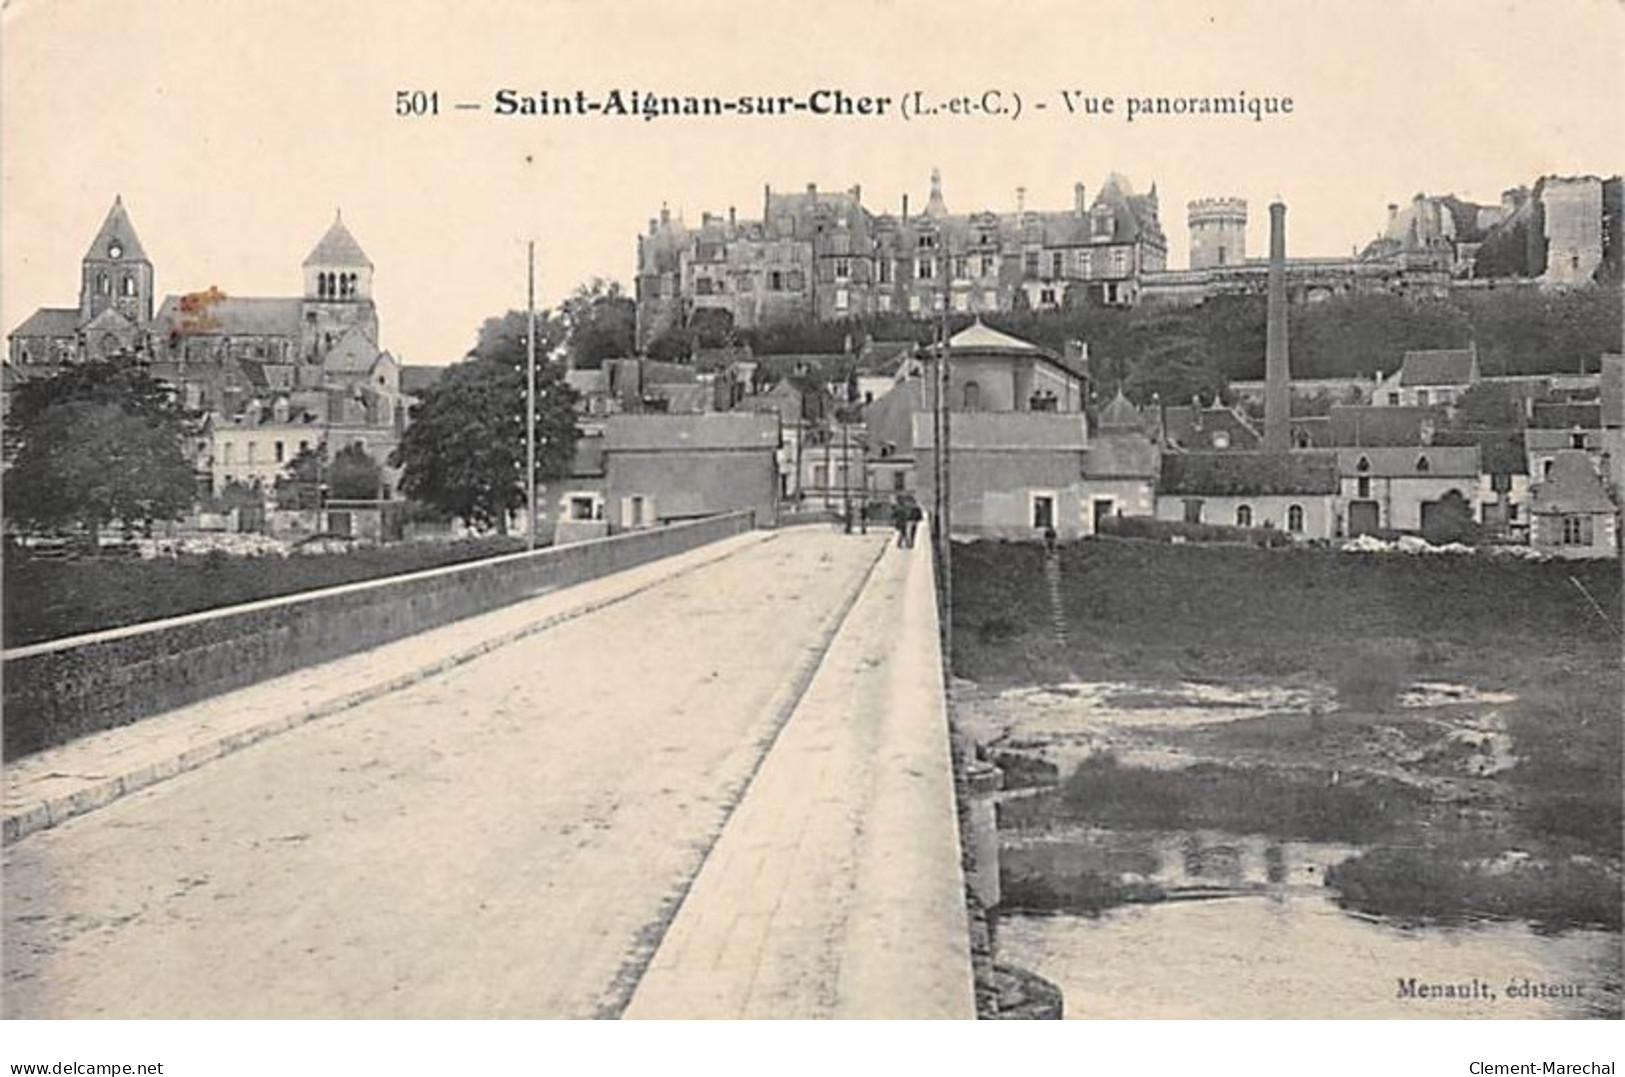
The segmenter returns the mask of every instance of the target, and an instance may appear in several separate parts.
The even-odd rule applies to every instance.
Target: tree
[[[304,447],[289,461],[282,474],[277,479],[275,487],[279,506],[302,511],[318,510],[321,506],[321,489],[325,467],[325,446]]]
[[[339,451],[335,456],[328,470],[328,489],[330,498],[341,500],[372,500],[380,498],[382,486],[382,469],[361,444],[353,444]]]
[[[196,492],[196,473],[183,451],[181,438],[171,426],[113,403],[73,400],[51,405],[32,414],[19,434],[20,446],[4,486],[4,505],[7,518],[35,528],[56,529],[78,526],[88,530],[92,545],[98,544],[101,529],[118,521],[127,532],[148,531],[153,520],[179,518],[193,505]]]
[[[84,527],[95,541],[102,527],[118,520],[128,530],[149,528],[153,520],[179,518],[194,504],[197,477],[185,448],[195,433],[197,416],[180,404],[169,384],[153,377],[144,363],[131,355],[119,355],[73,364],[52,377],[26,381],[15,389],[6,428],[6,446],[15,463],[6,476],[5,511],[8,518],[38,528]]]
[[[525,504],[526,387],[525,314],[513,312],[486,322],[475,350],[462,362],[452,365],[411,411],[411,421],[389,464],[402,469],[401,490],[408,495],[477,527],[505,530],[508,515]],[[537,442],[536,465],[538,483],[568,475],[579,434],[575,424],[575,396],[554,362],[537,362]]]
[[[570,297],[563,302],[559,313],[571,366],[576,369],[598,369],[605,359],[628,357],[634,354],[636,345],[636,302],[623,294],[618,283],[595,277],[577,287]]]

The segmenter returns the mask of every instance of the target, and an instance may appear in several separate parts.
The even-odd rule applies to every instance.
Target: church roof
[[[109,257],[110,246],[116,241],[121,248],[121,258],[133,261],[147,261],[147,256],[134,229],[120,196],[116,196],[113,204],[86,254],[86,259],[103,259]]]
[[[364,266],[371,268],[372,264],[342,220],[342,216],[336,214],[333,224],[304,261],[303,266]]]
[[[301,302],[300,298],[223,296],[210,302],[203,313],[189,313],[183,306],[188,297],[172,295],[165,298],[154,321],[159,333],[179,331],[194,334],[245,336],[283,336],[297,340],[301,332]]]
[[[39,308],[12,331],[11,337],[70,337],[76,335],[80,311],[76,308]]]

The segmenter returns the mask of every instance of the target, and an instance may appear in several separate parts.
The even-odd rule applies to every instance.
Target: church
[[[39,309],[10,333],[5,385],[49,375],[74,362],[131,353],[145,359],[154,375],[175,386],[185,404],[207,416],[196,448],[200,473],[208,474],[207,490],[217,494],[232,484],[269,489],[299,449],[325,445],[329,455],[357,443],[382,465],[397,443],[406,418],[398,362],[379,346],[379,320],[372,294],[373,265],[339,214],[302,263],[302,295],[267,297],[235,296],[218,289],[165,297],[155,305],[155,270],[121,199],[117,197],[81,261],[79,306]],[[394,477],[386,473],[385,496]]]

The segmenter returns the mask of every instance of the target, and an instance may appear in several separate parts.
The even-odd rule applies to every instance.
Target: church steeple
[[[342,212],[338,211],[331,226],[303,263],[306,299],[345,301],[370,299],[373,265],[342,220]]]
[[[80,322],[84,325],[110,308],[139,326],[150,322],[153,311],[153,269],[119,195],[114,202],[83,259],[80,299]]]

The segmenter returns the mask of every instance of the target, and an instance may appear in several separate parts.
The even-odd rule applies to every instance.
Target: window
[[[1542,462],[1542,478],[1550,478],[1555,461],[1551,459],[1547,459]]]
[[[877,308],[880,313],[889,313],[892,308],[892,296],[883,294],[877,297]]]
[[[970,297],[968,293],[956,293],[954,297],[953,306],[955,311],[961,313],[969,311],[969,304]]]
[[[932,233],[920,234],[917,238],[917,247],[922,250],[927,249],[934,249],[936,245],[936,236]]]
[[[837,258],[834,263],[834,277],[839,280],[848,279],[851,275],[851,267],[850,260],[846,258]]]
[[[107,274],[105,272],[98,274],[97,285],[97,289],[98,293],[105,296],[110,294],[110,281]]]
[[[274,443],[274,456],[275,462],[280,463],[284,462],[285,458],[285,443],[279,440]]]
[[[768,286],[770,291],[780,291],[784,290],[784,275],[781,271],[775,270],[768,273]]]
[[[1399,406],[1401,402],[1401,394],[1396,391],[1387,393],[1387,401],[1390,406]]]
[[[1031,505],[1032,527],[1038,530],[1047,530],[1055,527],[1055,499],[1053,494],[1035,494],[1031,498]]]
[[[1092,277],[1094,272],[1092,253],[1087,250],[1083,250],[1079,256],[1080,272],[1083,279],[1088,279]]]
[[[1111,255],[1112,273],[1119,276],[1126,274],[1128,270],[1128,252],[1126,248],[1119,247],[1113,249]]]
[[[1591,545],[1593,532],[1591,517],[1582,515],[1567,515],[1562,518],[1562,531],[1561,544],[1566,545]]]
[[[1040,304],[1047,306],[1056,306],[1056,291],[1053,287],[1040,288]]]
[[[1226,430],[1215,430],[1212,435],[1212,444],[1214,449],[1221,450],[1230,448],[1230,433]]]
[[[1356,496],[1360,499],[1369,499],[1371,496],[1371,479],[1367,476],[1360,476],[1357,480],[1357,492]]]
[[[994,257],[990,255],[980,255],[978,261],[978,275],[982,277],[986,277],[994,275],[996,271],[996,261]]]
[[[1237,507],[1235,521],[1237,527],[1251,527],[1253,522],[1253,515],[1250,505],[1242,504]]]
[[[1424,455],[1418,458],[1416,465],[1416,471],[1420,473],[1428,473],[1431,469],[1431,465],[1429,459]]]
[[[222,463],[227,466],[233,465],[234,445],[230,442],[226,442],[222,448]]]
[[[919,313],[921,306],[920,297],[916,294],[911,294],[908,298],[908,309],[911,314],[915,314]]]
[[[981,405],[979,384],[974,381],[968,381],[963,388],[963,409],[969,411],[979,410]]]
[[[902,492],[906,491],[906,473],[900,470],[893,472],[892,479],[893,491]]]
[[[1571,432],[1570,443],[1570,447],[1574,449],[1586,449],[1585,438],[1585,434],[1580,431]]]
[[[1430,395],[1428,390],[1422,389],[1416,390],[1416,400],[1417,406],[1429,406],[1430,402]]]
[[[798,292],[802,291],[805,287],[804,274],[799,270],[790,270],[785,277],[787,290]]]
[[[968,259],[964,256],[954,256],[952,263],[952,274],[954,279],[959,280],[967,279],[968,275]]]
[[[837,312],[847,312],[849,305],[849,291],[845,288],[839,288],[835,290],[834,301],[834,307]]]
[[[1188,523],[1201,523],[1203,514],[1203,500],[1194,498],[1186,498],[1183,503],[1184,521]]]
[[[1053,278],[1059,278],[1065,276],[1064,267],[1064,252],[1059,251],[1051,252],[1050,269],[1050,276]]]
[[[892,283],[894,274],[894,264],[892,260],[888,258],[882,258],[878,260],[878,277],[880,283]]]
[[[590,494],[572,495],[568,498],[567,512],[569,520],[578,521],[589,521],[603,518],[600,504],[594,496]]]
[[[1039,273],[1040,251],[1028,251],[1024,253],[1023,266],[1023,271],[1025,276],[1030,277],[1037,277]]]
[[[1287,516],[1287,527],[1290,532],[1301,533],[1304,529],[1304,511],[1301,505],[1289,505]]]
[[[926,280],[935,278],[935,259],[928,257],[921,257],[916,260],[916,268],[915,275],[917,279]]]
[[[135,281],[131,275],[125,274],[122,279],[121,286],[122,295],[126,297],[134,297],[136,293]]]
[[[1223,245],[1217,246],[1217,255],[1216,264],[1220,266],[1225,266],[1227,259],[1227,250]]]

